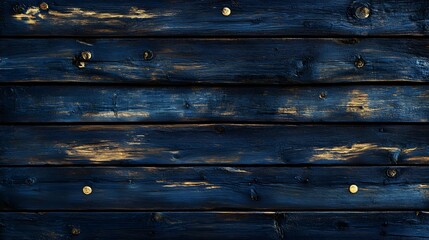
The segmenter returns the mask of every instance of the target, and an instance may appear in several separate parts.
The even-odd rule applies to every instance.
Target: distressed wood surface
[[[358,165],[362,164],[381,165],[409,165],[429,163],[429,136],[424,133],[429,132],[429,125],[387,125],[383,124],[371,125],[282,125],[218,124],[197,124],[195,125],[99,125],[47,126],[0,126],[0,165],[72,165],[77,164],[94,165],[179,164],[256,164],[267,165],[271,164],[292,165],[312,164],[317,165]]]
[[[428,167],[396,167],[394,177],[389,177],[387,173],[388,167],[314,167],[310,168],[266,167],[224,167],[26,167],[0,168],[0,208],[4,210],[21,211],[32,210],[36,211],[51,210],[151,210],[157,211],[180,210],[284,210],[288,209],[325,210],[417,210],[428,210],[429,202]],[[352,183],[360,187],[356,194],[349,193],[349,187]],[[84,185],[92,188],[92,194],[86,195],[82,193]]]
[[[0,82],[62,82],[111,83],[173,84],[222,84],[226,83],[239,84],[289,84],[379,82],[405,81],[412,82],[429,82],[429,40],[424,39],[267,39],[164,39],[0,39]],[[90,60],[86,61],[79,59],[80,53],[89,50],[92,56]],[[356,62],[362,60],[365,65],[361,68],[356,67]],[[152,59],[144,55],[148,50],[153,54]],[[85,63],[84,69],[80,64]]]
[[[275,240],[294,239],[357,239],[375,239],[427,239],[429,235],[429,220],[426,212],[412,212],[407,212],[113,212],[98,212],[94,213],[80,212],[16,213],[0,213],[0,222],[2,229],[0,236],[3,240],[79,239],[219,239],[271,239]]]
[[[237,1],[212,1],[206,0],[194,1],[152,0],[143,2],[136,0],[123,1],[103,0],[91,1],[47,0],[48,10],[41,9],[39,1],[27,0],[4,0],[0,9],[0,18],[2,22],[0,32],[2,36],[181,36],[208,36],[231,35],[241,36],[254,35],[271,35],[275,36],[294,35],[304,36],[335,35],[375,36],[382,35],[394,36],[401,35],[427,36],[429,16],[427,11],[429,4],[427,0],[375,0],[369,1],[327,0],[322,2],[313,0],[293,0],[289,1],[273,0],[268,5],[264,2],[253,0],[243,2]],[[356,18],[356,9],[363,6],[368,7],[370,12],[369,17],[365,19]],[[228,16],[223,16],[222,11],[223,7],[229,7],[232,13]]]
[[[294,122],[428,122],[429,110],[429,86],[328,86],[306,87],[265,87],[261,88],[247,87],[206,87],[202,88],[178,87],[168,87],[146,88],[115,86],[49,86],[0,86],[0,122],[155,122],[231,121],[229,122],[246,121],[259,122],[263,121]]]

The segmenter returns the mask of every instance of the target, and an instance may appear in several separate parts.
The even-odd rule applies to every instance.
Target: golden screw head
[[[231,9],[227,7],[224,7],[222,10],[222,14],[225,16],[229,16],[231,13]]]
[[[49,7],[47,3],[46,2],[42,2],[42,4],[41,2],[39,6],[41,10],[46,10],[44,11],[48,10]]]
[[[397,170],[395,169],[391,169],[391,168],[387,170],[386,173],[388,177],[393,178],[397,175]]]
[[[71,230],[72,235],[79,235],[80,233],[80,229],[75,227],[74,226]]]
[[[363,68],[365,65],[365,61],[361,58],[360,57],[356,59],[354,65],[355,63],[355,67],[358,68]]]
[[[349,188],[349,192],[353,194],[357,193],[358,191],[358,186],[353,184],[354,185],[350,185]]]
[[[88,195],[92,193],[92,188],[89,186],[84,186],[82,190],[82,192],[86,195]]]
[[[368,7],[364,6],[363,6],[356,8],[355,12],[355,16],[360,19],[367,19],[370,15],[371,11]]]
[[[92,56],[91,52],[87,51],[85,51],[81,53],[81,56],[83,60],[89,60],[93,57]]]

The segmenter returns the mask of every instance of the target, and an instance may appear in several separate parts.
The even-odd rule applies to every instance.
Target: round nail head
[[[85,195],[88,195],[92,193],[92,188],[89,186],[84,186],[82,190]]]
[[[83,60],[89,60],[93,57],[92,56],[91,52],[87,51],[85,51],[81,53],[81,56]]]
[[[356,8],[355,15],[357,18],[362,19],[366,19],[370,16],[370,12],[371,12],[369,8],[365,6],[360,7]]]
[[[75,227],[73,227],[71,231],[72,235],[79,235],[80,233],[80,229]]]
[[[355,61],[355,67],[358,68],[363,68],[365,65],[365,61],[361,58],[357,58]]]
[[[227,7],[224,7],[222,10],[222,14],[225,16],[229,16],[231,13],[231,9]]]
[[[350,185],[349,188],[350,193],[354,194],[358,192],[358,186],[356,185]]]
[[[388,177],[391,177],[392,178],[396,176],[397,174],[397,170],[395,169],[388,169],[386,173]]]
[[[42,2],[42,4],[41,2],[39,6],[41,10],[46,10],[44,11],[48,10],[49,7],[47,3],[46,2]]]

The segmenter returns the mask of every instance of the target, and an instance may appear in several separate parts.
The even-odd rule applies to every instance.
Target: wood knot
[[[25,181],[25,182],[27,185],[31,185],[35,183],[35,179],[33,178],[27,178]]]
[[[40,9],[45,11],[48,10],[49,7],[47,3],[45,2],[41,2],[43,3],[40,3],[39,7]]]
[[[143,56],[144,60],[148,61],[153,59],[154,55],[152,51],[150,50],[146,50],[145,52],[144,50]]]

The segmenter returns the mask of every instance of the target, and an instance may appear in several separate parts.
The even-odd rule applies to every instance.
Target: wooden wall
[[[69,0],[42,1],[24,0],[2,0],[0,11],[0,240],[95,239],[429,239],[429,20],[429,0],[293,0],[249,1],[175,0],[120,1],[106,0],[77,1]]]

